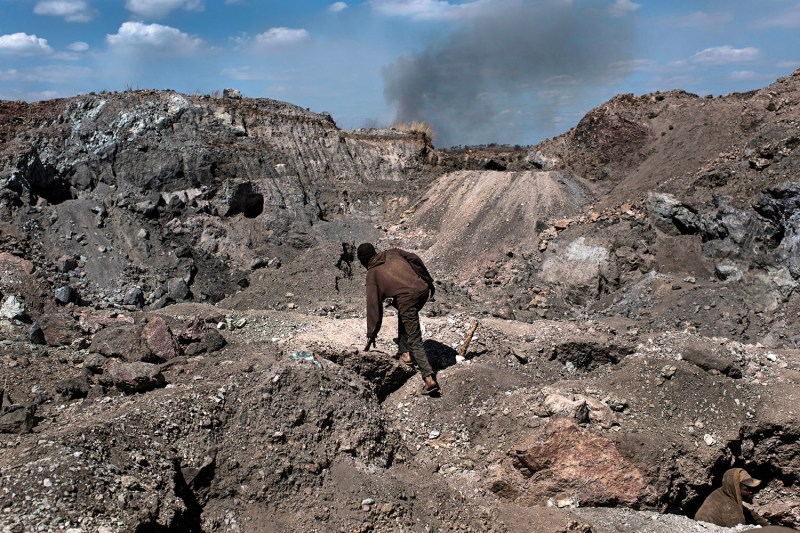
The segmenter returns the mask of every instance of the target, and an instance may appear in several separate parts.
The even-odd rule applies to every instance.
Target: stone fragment
[[[160,370],[159,365],[143,362],[124,363],[118,362],[111,362],[107,365],[105,370],[112,384],[121,391],[128,393],[137,393],[146,392],[166,385],[165,379]]]
[[[76,294],[75,290],[71,287],[67,285],[67,286],[58,287],[55,291],[54,297],[57,303],[64,305],[68,304],[76,299]]]
[[[734,265],[726,264],[721,264],[716,266],[715,270],[715,274],[719,280],[731,282],[741,280],[743,276],[741,270]]]
[[[55,388],[56,392],[65,400],[73,400],[87,397],[90,389],[91,384],[86,376],[83,375],[78,377],[67,379],[56,383]]]
[[[0,305],[0,318],[9,319],[16,319],[18,320],[26,318],[27,314],[27,305],[15,295],[8,295],[3,301],[2,305]]]
[[[749,160],[749,167],[759,171],[766,169],[772,163],[769,159],[757,157],[758,158],[753,158]]]
[[[167,281],[166,287],[167,295],[175,301],[181,301],[187,299],[190,293],[188,285],[184,279],[180,278],[172,278]]]
[[[180,355],[180,349],[166,321],[161,317],[156,316],[150,318],[141,333],[146,345],[155,356],[162,360],[169,360]]]
[[[568,228],[571,223],[571,219],[561,219],[554,222],[553,225],[557,230],[563,230],[567,228]]]
[[[268,264],[268,259],[262,258],[258,257],[260,258],[255,258],[251,261],[250,268],[252,270],[254,270],[266,267]]]
[[[619,421],[609,406],[591,397],[584,397],[589,411],[588,414],[588,418],[590,423],[598,425],[604,429],[610,429],[611,427],[619,425]]]
[[[61,273],[67,273],[74,270],[78,267],[78,261],[72,256],[66,255],[62,255],[57,259],[56,264],[56,269]]]
[[[0,417],[0,433],[13,433],[17,434],[30,433],[35,424],[35,420],[36,404],[22,405],[13,406],[9,409],[5,410]]]
[[[665,379],[670,379],[674,376],[677,371],[677,367],[669,365],[665,365],[661,370],[661,376]]]
[[[84,359],[83,366],[86,369],[94,373],[98,373],[102,372],[102,369],[108,359],[108,358],[98,353],[91,353]]]
[[[94,335],[89,350],[93,352],[97,352],[107,357],[115,357],[127,362],[148,361],[153,360],[153,355],[142,337],[143,328],[138,325],[125,325],[127,326],[110,327],[102,330]]]
[[[589,421],[589,409],[584,398],[569,398],[560,394],[550,394],[545,399],[543,405],[548,414],[552,416],[564,417],[573,420],[578,423],[585,423]]]
[[[520,350],[516,348],[512,347],[510,350],[511,354],[522,364],[527,364],[529,360],[527,355]]]
[[[28,332],[28,338],[31,343],[39,345],[43,345],[47,343],[46,342],[43,330],[37,322],[34,322],[31,326]]]
[[[11,270],[20,270],[28,275],[32,274],[34,270],[34,266],[32,262],[23,258],[14,255],[3,251],[0,255],[0,272]]]
[[[46,345],[55,346],[70,345],[81,333],[78,327],[78,322],[70,315],[61,312],[45,313],[39,320],[38,323],[43,333]]]
[[[123,299],[123,305],[136,307],[137,308],[142,308],[145,302],[144,293],[141,288],[135,287],[128,290],[125,295]]]
[[[185,320],[178,335],[180,342],[185,343],[190,343],[202,341],[205,333],[205,324],[200,316],[194,315]]]
[[[208,352],[214,352],[220,350],[226,346],[227,342],[223,336],[215,329],[207,329],[204,334],[203,341],[205,345]]]

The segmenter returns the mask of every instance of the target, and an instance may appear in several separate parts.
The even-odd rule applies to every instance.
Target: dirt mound
[[[445,266],[466,278],[477,275],[475,268],[485,259],[508,253],[531,253],[537,250],[539,242],[538,233],[547,228],[551,220],[571,216],[590,200],[591,194],[579,179],[564,173],[543,171],[513,172],[483,171],[462,171],[444,175],[434,182],[403,223],[414,230],[406,234],[405,239],[417,243],[415,248],[422,249],[435,265]]]

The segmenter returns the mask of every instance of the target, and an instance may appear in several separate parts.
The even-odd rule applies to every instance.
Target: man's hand
[[[364,351],[368,351],[370,350],[370,346],[375,346],[375,337],[368,337],[367,343],[364,349]]]

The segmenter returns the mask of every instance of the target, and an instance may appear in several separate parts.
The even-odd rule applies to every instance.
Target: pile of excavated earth
[[[136,532],[423,531],[580,533],[741,531],[691,519],[729,467],[742,467],[763,483],[751,506],[773,524],[800,528],[800,149],[800,75],[799,71],[755,92],[703,98],[681,91],[615,98],[588,113],[571,131],[533,147],[436,150],[425,133],[385,129],[339,130],[331,116],[226,90],[222,97],[189,96],[163,90],[102,93],[37,103],[0,102],[0,531]],[[443,391],[440,397],[422,396],[420,377],[396,358],[395,321],[390,307],[377,346],[365,352],[364,271],[354,256],[360,242],[409,250],[423,258],[436,280],[436,299],[422,311],[423,338]]]

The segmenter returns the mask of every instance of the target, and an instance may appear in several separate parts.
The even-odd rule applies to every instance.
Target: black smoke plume
[[[395,110],[395,120],[399,122],[424,121],[433,127],[436,146],[498,142],[523,143],[525,131],[538,130],[533,121],[548,123],[542,130],[552,129],[559,105],[578,95],[590,85],[610,83],[625,73],[610,68],[610,64],[620,64],[632,57],[633,24],[630,16],[614,18],[609,15],[608,4],[582,1],[540,1],[535,3],[501,1],[488,3],[480,14],[465,22],[444,40],[428,43],[426,49],[415,55],[402,57],[384,70],[385,97]]]

